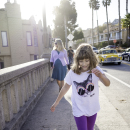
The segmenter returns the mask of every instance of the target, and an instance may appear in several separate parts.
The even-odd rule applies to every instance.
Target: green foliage
[[[123,44],[121,44],[122,49],[123,48],[127,48],[128,46],[126,42]]]
[[[76,40],[84,38],[84,34],[83,34],[82,30],[75,30],[73,36],[74,34],[74,39],[72,40]]]
[[[77,48],[80,44],[85,43],[85,40],[84,39],[80,39],[78,40],[77,40],[75,44],[73,46],[74,49],[78,49]]]
[[[98,10],[100,6],[99,1],[97,0],[90,0],[89,3],[90,8],[93,8],[94,10]]]
[[[106,29],[106,25],[103,25],[98,27],[99,31],[99,33],[104,33],[102,32]]]
[[[106,42],[102,42],[100,43],[99,44],[99,48],[102,48],[107,46],[109,44]]]
[[[129,12],[126,16],[125,14],[125,18],[121,20],[123,27],[125,28],[129,25],[130,27],[130,14]]]
[[[75,8],[75,2],[73,2],[70,0],[61,0],[60,5],[55,7],[53,13],[55,16],[55,18],[53,22],[54,22],[54,26],[55,28],[53,32],[54,32],[53,35],[53,37],[60,37],[64,43],[65,41],[65,33],[64,29],[65,31],[64,24],[64,19],[66,16],[67,31],[68,33],[70,29],[71,32],[75,30],[75,28],[79,25],[76,25],[77,17],[77,12]]]
[[[97,48],[100,49],[104,47],[108,46],[108,42],[106,41],[104,42],[102,42],[97,45]],[[109,45],[114,45],[113,41],[109,41]],[[95,47],[96,47],[96,46],[95,45]]]

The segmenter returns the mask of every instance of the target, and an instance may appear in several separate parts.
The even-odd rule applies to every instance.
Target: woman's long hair
[[[57,47],[58,45],[57,49],[55,45],[54,44],[53,50],[54,50],[58,49],[56,50],[61,51],[65,50],[63,43],[61,40],[56,40],[55,43],[57,43]]]
[[[90,44],[84,43],[83,43],[80,45],[79,46],[76,51],[74,56],[74,60],[73,64],[71,68],[74,72],[74,73],[79,74],[81,74],[81,68],[79,66],[79,60],[88,59],[90,60],[89,72],[87,73],[91,73],[91,70],[97,66],[98,64],[98,60],[96,54],[94,53],[92,48]]]

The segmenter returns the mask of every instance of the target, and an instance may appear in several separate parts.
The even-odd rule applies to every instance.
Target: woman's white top
[[[67,74],[64,80],[68,85],[72,85],[72,93],[71,97],[72,105],[73,114],[75,117],[79,117],[84,115],[87,116],[91,116],[95,114],[100,110],[99,97],[99,88],[98,84],[99,78],[93,73],[88,73],[88,71],[84,72],[83,72],[79,75],[75,73],[71,70],[67,73]],[[104,73],[102,69],[98,66],[96,68],[102,72],[100,73]]]

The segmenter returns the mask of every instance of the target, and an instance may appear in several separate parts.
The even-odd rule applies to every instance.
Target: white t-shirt
[[[95,114],[100,110],[99,99],[99,88],[98,84],[99,78],[93,73],[88,73],[88,71],[84,72],[83,72],[79,75],[75,73],[71,70],[67,73],[67,74],[64,80],[68,85],[72,85],[72,93],[71,97],[72,105],[73,114],[75,117],[79,117],[84,115],[87,116],[91,116]],[[98,66],[96,68],[102,72],[100,73],[104,73],[102,69]]]

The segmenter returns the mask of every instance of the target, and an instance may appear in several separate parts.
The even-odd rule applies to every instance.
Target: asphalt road
[[[109,88],[103,87],[105,86],[101,83],[99,83],[99,85],[101,89],[106,96],[114,107],[127,123],[130,127],[130,62],[129,62],[125,60],[124,62],[123,60],[121,65],[113,64],[107,64],[103,66],[99,65],[103,70],[105,73],[106,71],[106,76],[110,79],[111,83],[111,84]]]
[[[114,64],[106,64],[103,66],[99,65],[103,70],[104,71],[109,74],[113,76],[126,83],[130,85],[130,62],[129,62],[125,60],[126,61],[123,60],[121,64],[122,65]]]

